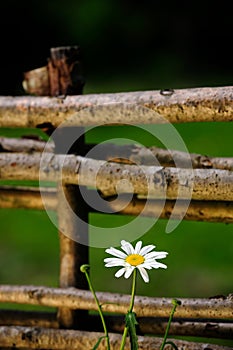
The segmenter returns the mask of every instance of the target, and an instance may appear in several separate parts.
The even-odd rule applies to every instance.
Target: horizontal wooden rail
[[[134,197],[128,204],[128,199],[123,196],[115,201],[114,198],[105,198],[105,204],[98,208],[100,212],[109,212],[110,208],[115,214],[128,215],[141,215],[147,217],[159,217],[162,219],[168,219],[173,213],[173,219],[178,219],[183,218],[184,220],[195,221],[218,222],[233,223],[233,202],[225,201],[191,201],[189,204],[188,209],[185,201],[181,200],[177,203],[176,212],[173,212],[175,201],[168,200],[164,203],[159,200],[147,199],[141,199]],[[21,187],[4,186],[0,186],[0,208],[21,208],[41,210],[49,209],[50,210],[57,210],[57,192],[56,188]],[[91,199],[91,190],[87,198]],[[89,212],[96,211],[90,207]]]
[[[0,179],[5,180],[39,180],[39,173],[41,181],[62,181],[68,184],[77,184],[97,188],[105,196],[110,196],[119,193],[133,193],[145,196],[154,196],[158,199],[163,198],[172,199],[176,199],[179,191],[179,199],[208,200],[218,200],[233,201],[233,172],[225,170],[213,169],[184,169],[167,167],[121,164],[92,159],[71,155],[56,155],[48,153],[44,154],[42,162],[41,153],[36,153],[32,155],[21,153],[0,153]]]
[[[228,339],[233,339],[233,323],[229,322],[222,322],[222,320],[207,320],[201,321],[190,319],[173,318],[169,332],[170,335],[181,335],[197,337]],[[58,329],[59,325],[55,312],[22,311],[16,310],[0,310],[0,326],[6,325],[11,326],[27,326]],[[149,334],[164,335],[167,324],[167,319],[163,318],[149,317],[137,317],[138,325],[138,334]],[[105,319],[109,332],[119,333],[123,333],[125,322],[125,316],[115,316],[105,315]],[[94,329],[96,331],[101,332],[103,328],[99,315],[90,315],[87,319],[87,324],[83,325],[83,329],[90,331]]]
[[[93,125],[116,124],[148,124],[169,122],[173,123],[194,122],[219,121],[233,121],[233,86],[226,86],[224,87],[210,87],[183,89],[178,89],[168,94],[162,91],[145,91],[121,93],[103,94],[96,94],[60,97],[46,97],[24,96],[16,97],[4,96],[0,97],[0,127],[41,127],[50,125],[51,128],[56,128],[66,120],[69,125],[84,126]]]
[[[210,157],[205,155],[188,153],[175,150],[171,150],[154,147],[144,147],[136,145],[118,145],[109,143],[106,143],[98,145],[98,151],[91,156],[94,158],[107,160],[113,162],[133,164],[156,165],[155,162],[165,167],[172,167],[174,166],[182,168],[190,168],[188,167],[197,168],[208,169],[212,168],[226,170],[233,170],[233,157]],[[0,152],[25,152],[29,153],[46,151],[47,152],[53,153],[55,148],[54,143],[50,141],[48,142],[29,139],[11,138],[0,137]],[[87,144],[84,145],[86,153],[90,150],[97,145],[94,144]]]
[[[65,330],[51,329],[32,327],[26,327],[0,326],[0,347],[11,347],[37,349],[76,349],[83,350],[92,349],[95,345],[98,339],[104,335],[100,332],[90,332],[70,330]],[[231,347],[205,343],[184,341],[175,339],[168,339],[173,341],[177,346],[179,348],[183,350],[202,350],[206,349],[219,350],[231,350]],[[163,338],[138,336],[138,341],[139,349],[159,349]],[[122,335],[110,333],[110,342],[112,350],[119,350],[121,341]],[[106,344],[103,338],[98,348],[100,350],[106,350]],[[129,341],[127,338],[126,347],[129,350]],[[165,348],[170,350],[170,346]]]
[[[54,152],[55,147],[53,142],[50,141],[48,142],[40,140],[36,140],[28,138],[18,138],[0,137],[0,151],[3,152],[25,152],[29,153],[36,152],[43,152],[45,149],[45,145],[46,147],[46,152],[50,152],[50,153]]]
[[[57,314],[56,312],[34,311],[16,310],[8,309],[0,309],[0,325],[17,326],[27,326],[47,328],[59,328],[59,324],[57,320]]]
[[[0,186],[0,208],[20,208],[41,210],[45,210],[44,201],[46,202],[46,209],[52,210],[56,210],[57,206],[57,188],[41,188],[35,187],[13,186]]]
[[[96,304],[90,291],[85,291],[73,288],[54,288],[34,286],[18,286],[0,285],[0,302],[36,305],[42,305],[52,307],[67,307],[71,309],[97,310]],[[180,298],[181,304],[177,309],[175,317],[190,318],[204,318],[233,319],[233,298],[231,294],[225,298],[213,298],[207,299],[195,298]],[[172,307],[172,299],[168,298],[156,298],[137,296],[135,298],[135,311],[138,317],[168,317]],[[106,312],[121,313],[125,314],[128,309],[130,299],[130,295],[102,292],[97,293],[102,309]]]

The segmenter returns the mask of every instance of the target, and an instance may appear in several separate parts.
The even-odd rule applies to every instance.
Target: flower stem
[[[130,304],[128,312],[132,312],[134,304],[135,295],[136,289],[136,283],[137,269],[135,268],[133,272],[133,279],[132,284],[131,299]]]
[[[83,272],[84,272],[89,286],[89,288],[92,293],[98,308],[98,310],[102,323],[104,331],[107,344],[107,350],[110,350],[110,342],[108,333],[106,325],[101,307],[101,306],[97,297],[94,289],[91,282],[90,277],[88,273],[88,271],[90,267],[89,265],[82,265],[80,269],[82,273]]]
[[[128,312],[132,312],[134,304],[135,295],[136,287],[136,283],[137,269],[135,268],[133,272],[133,277],[132,286],[131,297],[130,304]],[[125,326],[123,334],[121,343],[120,350],[123,350],[125,346],[126,339],[128,332],[128,328],[129,327]]]
[[[166,344],[166,342],[168,335],[171,323],[175,312],[178,305],[181,305],[181,302],[179,300],[175,299],[172,300],[173,307],[171,311],[167,326],[164,337],[162,344],[160,348],[160,350],[163,350]]]

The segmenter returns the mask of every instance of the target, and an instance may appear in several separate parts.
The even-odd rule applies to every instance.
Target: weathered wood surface
[[[92,310],[98,310],[95,301],[90,291],[84,291],[80,289],[70,288],[54,288],[35,286],[18,286],[0,285],[0,302],[5,302],[35,305],[41,305],[53,307],[60,307],[65,306],[71,309]],[[180,298],[181,304],[176,311],[176,317],[188,318],[233,319],[233,297],[231,293],[228,297],[219,297],[206,299],[202,298]],[[168,317],[172,307],[172,298],[155,298],[143,296],[136,296],[134,309],[138,317]],[[113,293],[97,292],[97,296],[104,312],[111,312],[123,314],[127,312],[131,295]]]
[[[32,96],[14,97],[0,97],[0,127],[41,127],[45,124],[55,128],[66,120],[68,125],[84,126],[93,125],[116,124],[152,124],[169,122],[174,123],[215,121],[233,121],[233,86],[226,86],[224,87],[211,87],[182,89],[178,89],[170,96],[163,95],[160,91],[143,91],[123,93],[101,94],[93,94],[80,96],[52,97],[36,97]]]
[[[24,327],[17,326],[19,327],[0,326],[0,347],[11,347],[15,348],[15,345],[20,348],[41,349],[76,349],[83,350],[92,349],[95,345],[98,339],[103,336],[103,333],[68,330],[59,330],[42,328]],[[205,343],[184,341],[175,339],[168,339],[173,341],[180,349],[187,350],[204,350],[208,349],[217,350],[228,350],[233,349],[230,347]],[[139,350],[148,350],[155,349],[159,350],[162,342],[162,338],[158,338],[138,336],[138,340]],[[122,335],[116,334],[110,334],[111,350],[119,350],[121,342]],[[106,350],[106,343],[104,338],[97,349],[102,350]],[[129,340],[127,339],[125,350],[129,350],[130,348]],[[172,346],[168,345],[164,348],[167,350],[171,350]]]
[[[55,147],[53,142],[48,142],[40,140],[36,140],[28,138],[14,138],[0,137],[0,151],[3,152],[17,152],[15,153],[24,152],[28,153],[39,152],[43,152],[45,149],[45,145],[46,147],[46,152],[50,152],[50,153],[54,152]]]
[[[174,201],[168,200],[164,203],[159,200],[147,199],[149,200],[133,197],[132,201],[128,202],[128,199],[123,197],[119,198],[115,202],[112,197],[106,199],[105,203],[98,209],[102,212],[108,212],[111,208],[116,214],[131,215],[140,215],[148,217],[159,217],[162,219],[168,219],[173,212],[173,218],[178,219],[182,218],[185,220],[197,221],[216,222],[233,223],[233,202],[227,201],[191,201],[187,209],[186,201],[181,200],[177,203]],[[41,210],[56,210],[58,201],[56,188],[50,188],[22,187],[0,186],[0,208],[23,208]],[[174,214],[173,210],[176,203],[176,211]],[[88,211],[95,211],[91,206]]]
[[[156,160],[161,166],[168,167],[172,167],[177,165],[182,168],[190,168],[188,167],[197,168],[208,169],[212,168],[233,171],[233,157],[214,157],[198,154],[189,153],[173,150],[163,149],[156,147],[142,147],[135,145],[129,145],[121,146],[114,144],[108,143],[106,144],[98,145],[98,150],[97,155],[93,154],[93,158],[98,159],[104,159],[113,162],[133,164],[154,165]],[[55,147],[53,142],[48,142],[29,139],[10,138],[0,137],[0,151],[3,152],[17,152],[15,153],[23,152],[30,153],[47,151],[45,152],[53,153]],[[96,145],[91,145],[85,144],[84,148],[87,152]]]
[[[36,153],[32,155],[22,154],[0,153],[0,168],[1,166],[0,178],[4,180],[39,180],[39,175],[41,181],[62,181],[67,184],[76,184],[86,186],[90,186],[96,188],[106,196],[116,195],[118,193],[133,193],[145,196],[155,196],[158,200],[159,198],[176,199],[178,195],[180,199],[209,200],[214,200],[233,201],[233,171],[214,169],[178,169],[180,168],[121,164],[86,158],[73,155],[56,155],[48,153],[41,158],[41,154]]]
[[[81,56],[80,47],[76,46],[65,46],[61,47],[50,48],[50,56],[47,60],[48,62],[47,66],[41,67],[24,73],[23,89],[30,95],[45,96],[72,95],[82,93],[84,83],[84,79],[82,75]]]
[[[44,202],[46,202],[46,208],[49,210],[56,210],[57,206],[57,192],[56,188],[45,188],[17,186],[0,186],[0,208],[20,208],[40,210],[45,210]]]
[[[177,318],[173,318],[169,331],[169,335],[197,336],[202,337],[226,339],[233,339],[233,323],[215,319],[202,321],[198,320]],[[0,326],[24,326],[48,328],[59,329],[59,324],[55,312],[22,311],[14,310],[5,310],[0,310]],[[167,324],[167,319],[154,317],[137,317],[138,325],[137,327],[138,335],[149,334],[164,335]],[[125,316],[105,315],[105,321],[109,332],[120,333],[122,334],[125,326]],[[90,331],[94,330],[100,332],[104,330],[99,315],[89,315],[86,322],[83,324],[85,330]]]
[[[224,323],[216,320],[210,320],[205,322],[192,320],[173,318],[173,322],[171,324],[169,332],[170,335],[180,335],[231,339],[233,338],[233,323],[228,322]],[[56,313],[49,312],[27,311],[5,310],[0,310],[0,325],[17,326],[27,326],[47,328],[51,328],[55,329],[60,327],[56,318]],[[167,325],[167,319],[146,317],[138,317],[137,320],[139,322],[138,329],[139,334],[156,334],[163,335]],[[122,333],[125,325],[124,316],[113,316],[105,315],[105,320],[109,331]],[[87,330],[95,329],[95,331],[102,332],[102,325],[98,315],[91,315],[88,319],[88,324],[86,324]]]

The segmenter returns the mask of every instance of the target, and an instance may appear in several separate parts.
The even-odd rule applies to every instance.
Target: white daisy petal
[[[127,254],[128,255],[132,254],[134,253],[134,249],[132,245],[128,242],[124,240],[122,240],[121,243],[121,249],[125,251]]]
[[[129,266],[131,267],[127,267],[125,273],[124,277],[127,279],[129,278],[135,268],[135,266]]]
[[[155,248],[155,246],[153,245],[149,245],[145,246],[141,249],[139,254],[143,256]]]
[[[114,256],[116,256],[116,257],[125,259],[127,256],[126,254],[119,250],[115,248],[112,247],[107,249],[106,248],[105,252]]]
[[[139,254],[141,249],[142,243],[142,241],[138,241],[136,244],[134,251],[134,254]]]
[[[149,265],[153,267],[152,268],[158,269],[159,268],[167,269],[167,265],[157,262],[153,263],[152,263]]]
[[[149,281],[149,277],[147,271],[142,266],[138,266],[138,269],[144,281],[144,282],[148,283]]]
[[[138,267],[142,267],[146,269],[151,270],[153,268],[150,263],[144,262],[144,263],[139,265]]]
[[[114,261],[117,262],[124,261],[124,259],[112,257],[108,257],[104,259],[104,262]]]
[[[166,257],[168,253],[166,252],[152,252],[148,253],[145,255],[144,256],[145,259],[149,259],[152,258],[157,259],[161,259]]]
[[[125,273],[126,269],[125,267],[123,268],[122,268],[115,273],[115,277],[119,278],[120,277]]]
[[[123,259],[117,258],[107,258],[105,259],[104,260],[104,261],[106,265],[105,265],[106,267],[115,266],[125,266],[125,261]]]

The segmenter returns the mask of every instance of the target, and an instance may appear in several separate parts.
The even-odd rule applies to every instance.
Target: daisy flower
[[[166,269],[168,267],[164,264],[156,261],[156,259],[162,259],[166,257],[168,253],[161,251],[162,252],[151,251],[156,247],[153,245],[149,245],[142,247],[142,241],[138,241],[135,246],[135,249],[132,244],[122,239],[121,243],[121,247],[122,251],[115,248],[111,247],[105,250],[106,253],[110,254],[115,257],[104,258],[105,267],[123,266],[116,272],[115,277],[120,278],[123,274],[126,279],[130,277],[134,269],[138,269],[144,281],[147,283],[149,282],[149,278],[148,274],[146,270],[162,268]]]

